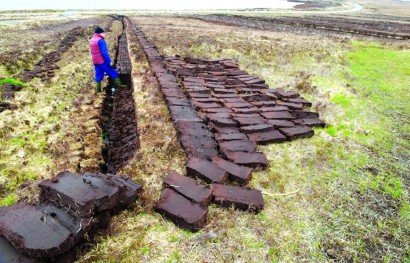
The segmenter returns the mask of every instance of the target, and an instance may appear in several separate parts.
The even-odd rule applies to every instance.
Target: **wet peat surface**
[[[350,34],[376,37],[403,40],[410,39],[410,23],[405,21],[383,21],[371,19],[358,19],[345,17],[329,16],[317,16],[295,17],[277,17],[273,18],[263,17],[250,17],[235,15],[211,14],[213,15],[198,15],[194,17],[204,21],[221,23],[238,26],[283,32],[301,31],[302,30],[310,33],[317,32],[325,33]]]

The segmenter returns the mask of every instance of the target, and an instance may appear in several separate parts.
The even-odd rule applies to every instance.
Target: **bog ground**
[[[115,215],[106,229],[102,228],[75,247],[76,261],[81,262],[410,262],[410,200],[409,196],[410,148],[410,43],[410,4],[403,2],[380,2],[356,1],[364,8],[360,11],[344,12],[342,6],[312,4],[297,17],[293,12],[279,13],[265,11],[184,13],[180,14],[165,13],[123,12],[128,18],[125,28],[118,16],[90,12],[76,12],[74,17],[59,17],[57,13],[0,14],[1,21],[25,18],[26,22],[9,25],[0,24],[0,84],[9,83],[14,85],[0,85],[0,206],[9,206],[20,201],[36,203],[40,192],[38,184],[62,171],[76,173],[108,171],[129,177],[143,186],[141,197],[129,208]],[[197,233],[182,229],[154,210],[170,169],[186,175],[187,149],[181,126],[175,125],[176,114],[169,105],[186,102],[168,100],[162,82],[158,82],[158,69],[149,58],[153,47],[161,55],[170,75],[182,70],[189,75],[190,66],[212,61],[212,67],[234,66],[265,81],[271,90],[278,88],[293,91],[313,103],[309,111],[318,113],[326,127],[313,127],[314,137],[254,146],[251,142],[234,145],[225,143],[223,147],[246,147],[247,152],[259,151],[267,156],[267,169],[254,170],[251,177],[236,178],[238,185],[247,184],[249,188],[261,190],[264,201],[263,209],[256,213],[209,204],[205,225]],[[126,35],[133,88],[112,93],[110,84],[105,80],[106,92],[94,94],[93,71],[87,45],[96,24],[105,29],[112,58]],[[240,107],[273,106],[249,102],[245,87],[235,86],[244,102],[230,96],[225,103],[242,103]],[[216,85],[212,97],[207,97],[208,106],[222,98]],[[219,112],[215,120],[230,126],[226,113]],[[180,86],[188,87],[187,76],[177,79]],[[205,81],[213,81],[208,74],[214,74],[215,70],[209,70],[204,76]],[[147,42],[142,42],[134,26],[144,34]],[[205,106],[197,101],[194,108],[202,112]],[[260,117],[252,120],[252,126],[266,120]],[[265,137],[270,128],[258,126]],[[249,123],[241,114],[236,121]],[[185,58],[196,58],[189,63],[183,64]],[[274,116],[273,127],[279,125]],[[242,76],[243,82],[252,80]],[[291,123],[281,120],[280,125]]]

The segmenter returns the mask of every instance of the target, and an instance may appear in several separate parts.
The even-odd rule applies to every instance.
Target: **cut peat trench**
[[[120,168],[127,164],[130,159],[132,159],[139,146],[139,140],[137,132],[137,127],[135,107],[135,102],[133,96],[133,84],[131,80],[131,65],[129,57],[126,34],[124,32],[119,38],[119,42],[116,60],[117,67],[121,81],[126,87],[115,88],[112,82],[106,88],[106,95],[103,104],[101,115],[101,125],[103,133],[104,147],[102,150],[103,157],[105,162],[101,167],[101,172],[116,174]]]

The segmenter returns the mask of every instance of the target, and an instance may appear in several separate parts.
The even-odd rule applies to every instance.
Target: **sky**
[[[290,3],[285,0],[232,0],[227,1],[219,0],[204,0],[200,1],[190,0],[176,0],[172,1],[160,0],[150,0],[146,1],[136,0],[101,0],[97,1],[79,0],[0,0],[0,10],[13,10],[36,9],[151,9],[149,10],[158,9],[176,10],[193,9],[232,9],[255,8],[286,8],[291,7],[295,4]]]

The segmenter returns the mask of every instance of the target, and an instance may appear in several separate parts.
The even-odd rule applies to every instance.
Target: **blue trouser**
[[[106,73],[110,78],[114,79],[118,77],[118,73],[115,69],[110,66],[110,63],[105,62],[102,64],[94,64],[95,72],[95,80],[96,82],[100,82],[102,81],[104,77],[104,73]]]

